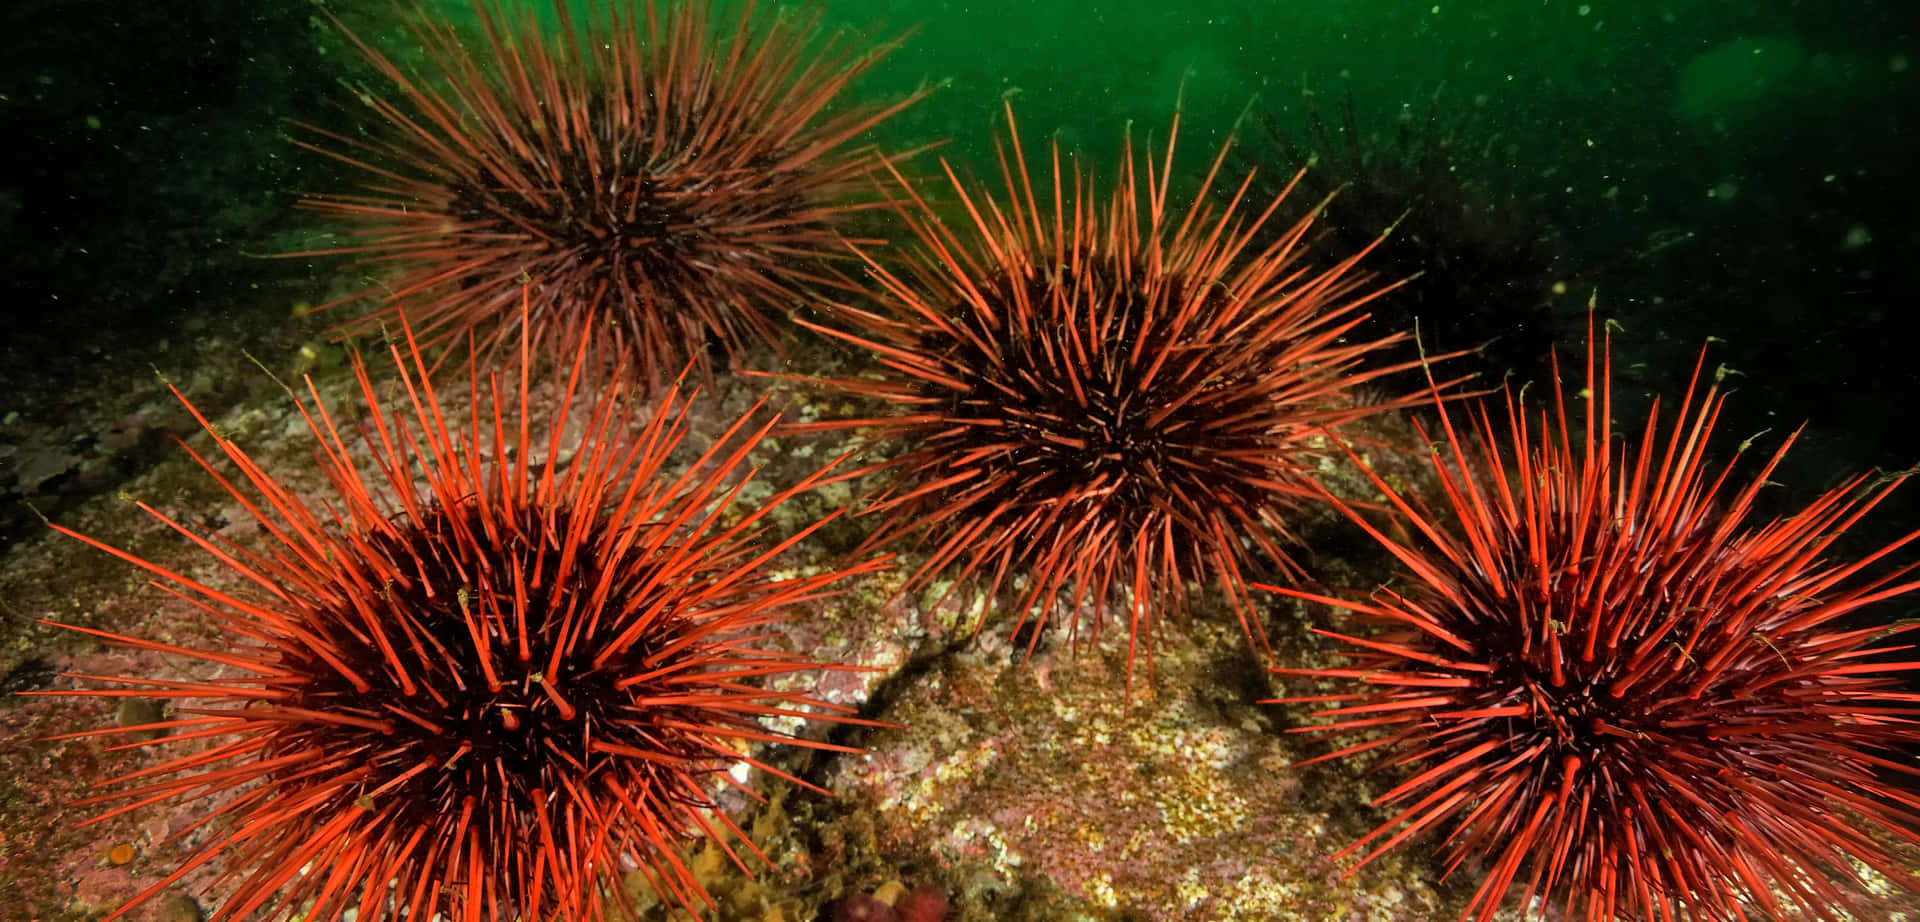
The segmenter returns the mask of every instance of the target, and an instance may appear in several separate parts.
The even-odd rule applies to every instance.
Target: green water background
[[[1913,5],[1895,0],[1836,3],[1683,0],[1588,3],[1534,0],[1480,2],[1312,2],[1078,3],[1001,0],[827,0],[824,22],[870,44],[912,32],[857,90],[878,99],[937,83],[939,91],[885,126],[880,138],[898,149],[937,139],[962,172],[990,172],[1009,97],[1028,139],[1054,137],[1096,170],[1111,169],[1124,136],[1160,143],[1176,106],[1182,110],[1183,165],[1197,171],[1231,131],[1300,133],[1307,90],[1330,117],[1349,99],[1363,134],[1384,145],[1402,121],[1471,110],[1474,155],[1456,162],[1526,205],[1515,221],[1535,222],[1562,242],[1576,303],[1595,293],[1637,354],[1645,386],[1669,391],[1683,384],[1697,345],[1713,337],[1733,341],[1720,358],[1744,372],[1762,395],[1752,426],[1813,418],[1825,424],[1816,434],[1876,427],[1875,405],[1888,389],[1912,386],[1900,355],[1862,355],[1863,345],[1897,339],[1914,306],[1903,280],[1920,246],[1914,218],[1914,116],[1920,109]],[[1895,467],[1920,460],[1920,438],[1862,447],[1874,464]],[[1256,149],[1251,162],[1283,174],[1298,167]],[[465,0],[443,0],[439,11],[455,22],[470,15]],[[761,2],[761,16],[814,8],[808,4]]]
[[[1554,239],[1575,312],[1590,294],[1619,325],[1626,377],[1644,390],[1674,391],[1708,337],[1724,339],[1713,357],[1741,371],[1733,425],[1744,433],[1814,422],[1797,462],[1809,490],[1862,467],[1902,468],[1920,461],[1920,430],[1887,411],[1916,389],[1912,344],[1920,339],[1920,169],[1915,169],[1920,55],[1912,0],[1341,2],[1070,3],[1053,0],[826,0],[823,24],[863,43],[912,34],[853,91],[878,100],[937,84],[933,95],[884,127],[876,140],[899,149],[935,140],[964,173],[988,170],[1009,94],[1029,140],[1053,136],[1106,171],[1127,131],[1139,142],[1161,142],[1176,103],[1184,110],[1182,166],[1193,171],[1245,115],[1287,134],[1301,131],[1303,88],[1330,111],[1350,97],[1363,135],[1380,140],[1427,111],[1472,112],[1468,142],[1449,168],[1506,191],[1503,217]],[[144,374],[148,346],[195,313],[284,326],[288,302],[323,298],[341,268],[256,258],[298,244],[314,223],[291,207],[302,193],[339,190],[355,180],[288,142],[290,120],[364,125],[348,85],[370,76],[320,12],[330,8],[404,59],[411,40],[385,0],[198,0],[149,5],[107,0],[18,0],[0,14],[0,274],[12,284],[0,379],[26,411],[50,417],[84,412],[62,401],[67,382],[117,360]],[[425,15],[470,20],[466,0],[429,0]],[[762,1],[761,14],[800,14],[808,4]],[[1298,167],[1254,150],[1250,161],[1282,174]]]

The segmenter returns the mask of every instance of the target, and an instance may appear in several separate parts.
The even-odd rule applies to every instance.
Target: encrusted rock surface
[[[864,754],[769,752],[772,763],[827,793],[741,772],[765,802],[729,793],[722,800],[772,862],[748,877],[710,845],[696,846],[688,860],[719,902],[709,919],[796,922],[834,918],[835,906],[854,894],[943,893],[952,922],[1069,920],[1411,922],[1455,917],[1475,869],[1444,885],[1419,847],[1402,849],[1360,869],[1334,855],[1384,817],[1365,803],[1384,787],[1352,761],[1302,765],[1337,744],[1285,731],[1308,722],[1308,707],[1260,703],[1279,694],[1328,694],[1330,685],[1276,686],[1233,617],[1203,596],[1191,621],[1160,625],[1129,686],[1125,623],[1111,620],[1099,638],[1045,633],[1029,659],[1006,611],[981,620],[986,601],[943,583],[903,592],[910,562],[797,615],[770,644],[871,670],[827,676],[815,693],[872,719],[874,726],[811,729]],[[76,824],[100,808],[77,805],[97,781],[161,760],[178,742],[112,752],[102,739],[38,741],[43,736],[146,719],[103,699],[7,697],[0,712],[0,921],[98,919],[169,874],[212,831],[183,832],[206,804],[158,804],[86,828]],[[177,677],[182,664],[32,624],[39,617],[205,647],[222,641],[190,608],[146,586],[132,567],[55,534],[22,540],[0,563],[6,691],[73,689],[57,672]],[[131,505],[130,498],[242,543],[260,540],[259,528],[178,450],[115,491],[74,507],[60,522],[219,586],[233,581],[204,555]],[[285,392],[268,386],[213,421],[293,491],[323,496],[304,426]],[[1361,540],[1324,516],[1304,522],[1303,566],[1330,585],[1371,586],[1381,579]],[[821,413],[778,381],[724,376],[698,402],[687,458],[771,388],[795,417]],[[742,495],[750,503],[858,444],[825,438],[775,437],[755,453],[761,482]],[[127,918],[176,922],[218,905],[227,891],[218,859],[189,875]],[[1310,627],[1326,614],[1274,599],[1265,622],[1279,661],[1302,666],[1328,662]],[[821,531],[779,563],[792,572],[834,565],[865,533],[856,516]],[[1417,479],[1421,458],[1378,449],[1409,438],[1395,423],[1370,439],[1369,459],[1394,482]],[[854,501],[856,486],[837,483],[797,502],[778,527],[789,531]],[[364,412],[342,366],[319,368],[316,385],[342,425]],[[1325,472],[1336,490],[1358,497],[1367,491],[1339,464]],[[450,418],[462,418],[458,394],[449,396]],[[670,918],[663,906],[648,906],[645,918]],[[209,440],[195,434],[187,444],[205,453]]]
[[[1363,788],[1339,770],[1302,769],[1296,763],[1315,752],[1309,741],[1283,736],[1270,706],[1259,705],[1258,670],[1236,625],[1205,623],[1163,632],[1152,685],[1127,696],[1124,637],[1075,653],[1055,646],[1022,666],[1023,652],[998,634],[983,634],[971,649],[942,659],[901,690],[884,716],[906,727],[877,735],[868,754],[841,759],[831,774],[834,791],[877,817],[885,846],[959,866],[982,866],[1005,878],[1041,876],[1082,901],[1091,917],[1207,920],[1420,920],[1437,915],[1441,901],[1424,880],[1424,868],[1392,858],[1347,879],[1329,857],[1363,828],[1351,812]]]

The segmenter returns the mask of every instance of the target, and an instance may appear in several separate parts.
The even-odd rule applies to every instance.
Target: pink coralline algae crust
[[[950,910],[946,895],[936,887],[929,885],[921,885],[908,893],[893,907],[902,922],[944,922],[949,916]]]
[[[945,895],[937,886],[923,885],[912,890],[898,894],[896,903],[888,903],[878,895],[854,893],[841,900],[834,908],[833,922],[945,922],[949,916],[949,906]]]
[[[1044,877],[1099,911],[1199,922],[1314,920],[1409,922],[1449,916],[1427,879],[1426,865],[1391,857],[1348,879],[1328,859],[1364,820],[1332,814],[1364,800],[1363,785],[1337,766],[1321,769],[1310,785],[1293,763],[1308,756],[1270,725],[1273,714],[1222,686],[1222,676],[1255,669],[1231,620],[1166,631],[1153,688],[1126,704],[1124,637],[1107,647],[1070,652],[1063,642],[1022,667],[1020,652],[991,632],[904,691],[886,717],[913,729],[878,734],[869,754],[841,760],[829,786],[877,819],[883,847],[957,866],[986,867],[1003,878]]]
[[[835,909],[834,922],[897,922],[898,916],[893,907],[872,896],[862,893],[856,893],[845,898]]]
[[[145,809],[95,825],[78,825],[106,807],[71,807],[71,801],[95,792],[90,782],[158,761],[164,753],[181,754],[191,750],[177,745],[110,752],[97,740],[31,741],[79,727],[113,726],[116,708],[106,702],[48,698],[23,699],[0,720],[0,734],[25,743],[7,760],[16,784],[37,810],[18,810],[19,805],[9,804],[7,852],[10,859],[0,877],[22,888],[33,906],[59,905],[88,916],[117,909],[171,872],[207,837],[208,829],[188,830],[205,808],[205,804],[175,803]],[[79,673],[148,675],[163,679],[185,679],[166,658],[150,652],[96,649],[64,662],[62,667]],[[205,906],[225,893],[216,883],[219,866],[207,866],[190,873],[172,888],[175,893],[196,895]],[[163,900],[142,905],[122,918],[135,922],[170,920]],[[182,614],[164,605],[138,621],[159,625]],[[38,875],[14,876],[16,864],[24,869],[28,857],[48,868]],[[113,862],[109,854],[120,845],[130,846],[134,856],[124,864]],[[34,856],[13,854],[16,848],[37,850]],[[56,688],[73,683],[61,678]]]
[[[98,919],[169,875],[214,829],[187,830],[207,806],[188,802],[153,805],[98,824],[80,825],[108,806],[78,807],[73,802],[98,792],[95,783],[191,750],[177,741],[115,752],[101,739],[45,740],[59,733],[149,721],[103,700],[9,695],[0,701],[0,898],[0,922]],[[6,625],[12,654],[33,656],[53,671],[99,675],[141,675],[163,680],[206,679],[209,674],[184,675],[177,660],[147,651],[116,649],[69,632],[32,624],[35,617],[157,638],[173,644],[211,648],[224,640],[188,606],[148,587],[145,577],[131,567],[49,530],[14,544],[0,560],[0,589],[21,621]],[[153,501],[185,521],[203,523],[229,537],[250,541],[258,527],[177,447],[156,466],[124,484],[116,494],[97,497],[60,516],[61,523],[100,536],[197,579],[219,579],[224,569],[132,505],[133,498]],[[296,475],[311,468],[310,442],[286,438],[298,420],[283,392],[273,390],[273,398],[235,408],[216,424],[255,447],[262,462]],[[137,907],[122,917],[130,922],[182,922],[181,899],[215,907],[226,892],[214,883],[224,868],[214,861],[170,886],[168,896]],[[58,677],[24,687],[27,691],[76,688],[78,681]],[[133,849],[132,859],[118,865],[108,856],[122,844]],[[332,399],[348,381],[342,377],[321,384]],[[157,709],[157,699],[128,699],[128,703]],[[188,440],[205,451],[204,434]]]

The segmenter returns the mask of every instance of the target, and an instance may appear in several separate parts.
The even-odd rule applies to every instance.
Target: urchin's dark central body
[[[1497,634],[1481,631],[1467,634],[1479,648],[1486,651],[1493,668],[1463,702],[1480,709],[1528,708],[1528,716],[1507,719],[1498,736],[1502,746],[1480,759],[1483,764],[1496,765],[1523,754],[1556,765],[1566,756],[1577,757],[1582,765],[1609,770],[1619,776],[1639,774],[1649,758],[1658,759],[1670,748],[1710,745],[1710,738],[1701,725],[1683,726],[1664,719],[1665,704],[1647,693],[1635,692],[1617,696],[1610,690],[1618,676],[1617,663],[1605,660],[1589,663],[1569,660],[1558,678],[1537,653],[1519,648],[1517,632],[1510,628]],[[1702,702],[1693,702],[1688,714],[1697,715]]]
[[[541,303],[570,313],[558,323],[575,324],[588,317],[628,327],[630,334],[645,334],[647,325],[632,316],[637,311],[701,311],[703,297],[738,302],[749,288],[774,289],[786,269],[761,238],[761,229],[810,223],[803,210],[814,205],[769,171],[779,163],[779,151],[751,150],[740,164],[717,169],[711,161],[727,152],[693,150],[691,139],[667,139],[653,156],[636,149],[632,138],[594,137],[599,149],[590,157],[578,153],[561,157],[554,186],[535,188],[501,182],[493,170],[447,179],[448,213],[459,219],[457,235],[478,253],[507,240],[524,241],[504,252],[512,259],[527,260],[528,277],[569,288]],[[550,171],[544,163],[521,164],[516,175],[544,175]],[[757,280],[742,288],[728,283],[742,280]]]
[[[1544,589],[1523,575],[1532,564],[1517,536],[1510,535],[1509,585],[1531,586],[1507,602],[1441,617],[1445,627],[1481,653],[1477,659],[1490,665],[1460,696],[1464,711],[1526,711],[1526,717],[1505,716],[1485,724],[1485,735],[1501,745],[1478,760],[1490,769],[1517,758],[1557,768],[1569,757],[1579,759],[1581,783],[1593,797],[1619,799],[1631,784],[1662,784],[1654,769],[1713,773],[1753,760],[1742,752],[1742,725],[1797,709],[1791,692],[1805,689],[1800,681],[1750,687],[1735,676],[1707,673],[1685,645],[1693,623],[1711,613],[1662,617],[1630,609],[1662,605],[1661,599],[1630,592],[1599,602],[1580,599],[1579,567],[1551,580]],[[1636,556],[1629,548],[1639,537],[1612,531],[1589,550],[1588,568],[1610,558]],[[1499,598],[1501,593],[1469,572],[1457,575],[1458,585],[1479,586],[1461,596],[1476,601]],[[1631,625],[1596,642],[1590,655],[1577,625]],[[1742,608],[1764,602],[1724,597],[1715,604]],[[1446,612],[1450,604],[1438,598],[1428,600],[1429,611]],[[1544,788],[1560,781],[1551,770],[1537,780]],[[1570,550],[1575,546],[1570,534],[1551,542]],[[1698,537],[1669,535],[1664,539],[1684,544]],[[1645,657],[1620,655],[1641,648],[1652,651]]]
[[[1270,421],[1274,411],[1265,392],[1193,358],[1231,344],[1193,340],[1171,304],[1154,302],[1127,280],[1145,274],[1096,258],[1064,289],[1059,276],[995,280],[986,300],[1053,305],[1031,324],[988,319],[964,305],[950,312],[964,336],[941,335],[923,348],[938,356],[959,388],[926,381],[921,390],[947,423],[935,437],[945,474],[987,469],[990,489],[968,492],[968,504],[983,514],[999,507],[1019,516],[1066,496],[1120,534],[1174,530],[1176,546],[1192,549],[1209,541],[1208,523],[1189,503],[1257,510],[1273,500],[1260,486],[1280,433],[1260,426],[1235,426],[1238,420]],[[1202,317],[1218,309],[1226,294],[1214,288],[1187,309]],[[1087,331],[1065,328],[1075,314],[1098,312],[1098,326]],[[1198,578],[1199,561],[1183,556],[1177,563],[1184,577]],[[1177,277],[1160,282],[1168,290],[1181,290],[1184,281]]]
[[[1462,918],[1492,919],[1515,886],[1525,885],[1523,900],[1565,901],[1567,917],[1602,922],[1618,919],[1879,918],[1880,898],[1866,896],[1864,867],[1903,887],[1915,879],[1881,841],[1920,842],[1920,802],[1901,779],[1900,751],[1911,744],[1915,698],[1899,685],[1913,664],[1905,646],[1875,647],[1878,631],[1848,627],[1845,620],[1866,603],[1920,588],[1901,572],[1861,579],[1865,563],[1821,565],[1836,537],[1884,495],[1857,477],[1790,518],[1751,522],[1752,507],[1781,453],[1737,492],[1706,468],[1701,449],[1720,410],[1717,391],[1683,401],[1682,420],[1661,441],[1656,408],[1638,446],[1615,447],[1609,386],[1589,356],[1585,437],[1577,441],[1563,402],[1536,427],[1510,394],[1503,441],[1489,413],[1461,425],[1441,409],[1448,437],[1433,454],[1445,517],[1408,501],[1376,475],[1372,481],[1406,515],[1417,541],[1373,533],[1416,577],[1352,607],[1385,629],[1372,636],[1339,635],[1354,646],[1347,669],[1279,671],[1360,679],[1375,688],[1327,712],[1342,718],[1334,727],[1377,734],[1336,754],[1386,748],[1409,775],[1375,801],[1397,812],[1342,853],[1371,847],[1363,865],[1419,831],[1443,835],[1450,868],[1477,857],[1488,871]]]
[[[696,766],[724,769],[689,733],[668,725],[699,722],[669,706],[636,704],[646,686],[622,687],[622,679],[655,669],[661,651],[682,641],[683,622],[665,618],[594,665],[627,625],[614,619],[589,630],[562,617],[614,567],[614,587],[603,610],[620,613],[638,601],[652,572],[610,551],[609,535],[588,533],[564,582],[544,517],[523,509],[511,532],[484,543],[484,557],[460,548],[455,529],[478,535],[487,525],[470,502],[450,512],[439,508],[401,534],[381,536],[371,550],[387,559],[383,568],[418,574],[407,584],[388,583],[377,596],[386,609],[376,615],[415,689],[408,695],[378,641],[351,627],[358,618],[350,611],[324,613],[312,619],[346,666],[373,686],[365,691],[319,658],[285,663],[301,678],[288,689],[292,705],[318,713],[360,715],[386,727],[304,725],[288,751],[362,752],[371,774],[356,790],[361,797],[405,778],[364,806],[394,806],[421,819],[457,815],[469,799],[527,819],[538,814],[537,796],[575,788],[587,794],[608,771],[629,787],[647,767],[594,745],[617,744],[677,762],[682,773]],[[524,657],[513,625],[501,612],[516,612],[527,620]],[[669,785],[654,785],[652,791],[663,798],[687,796]],[[490,624],[483,651],[471,623]],[[515,583],[524,580],[524,602],[515,599]],[[553,521],[571,523],[568,511]]]
[[[746,505],[737,503],[753,448],[774,424],[741,418],[690,460],[679,449],[692,423],[675,387],[642,415],[626,388],[606,388],[582,408],[574,400],[590,358],[581,350],[561,390],[533,386],[530,348],[516,389],[469,363],[465,403],[443,402],[428,382],[414,330],[403,327],[406,348],[393,357],[408,413],[388,411],[367,367],[355,360],[365,438],[351,447],[326,409],[302,406],[332,496],[316,504],[276,481],[229,439],[213,439],[242,476],[222,476],[205,457],[195,457],[261,526],[264,548],[207,537],[164,519],[255,591],[235,595],[117,550],[231,633],[232,641],[209,651],[111,634],[116,641],[218,667],[205,681],[120,680],[191,702],[180,718],[161,725],[199,743],[193,751],[118,779],[126,810],[178,797],[212,803],[193,828],[224,818],[235,831],[210,834],[180,868],[135,899],[148,900],[208,863],[234,887],[213,921],[298,917],[323,922],[450,918],[599,922],[633,906],[631,890],[643,880],[663,904],[695,913],[714,902],[681,854],[690,841],[748,837],[716,803],[717,787],[749,790],[734,768],[782,774],[746,748],[748,741],[843,749],[764,724],[850,714],[794,688],[769,688],[769,678],[840,667],[760,644],[799,605],[831,594],[845,577],[878,569],[881,561],[794,575],[770,574],[765,566],[819,526],[770,541],[768,515],[831,475],[824,469]],[[552,412],[535,423],[534,397]],[[589,423],[570,431],[577,408]]]
[[[937,210],[915,189],[903,190],[901,215],[919,244],[896,261],[861,255],[885,294],[868,309],[844,304],[834,324],[805,325],[872,352],[886,372],[831,381],[831,387],[899,410],[889,416],[805,424],[811,430],[860,428],[909,446],[874,465],[890,476],[872,509],[882,517],[873,545],[910,537],[927,553],[909,582],[923,585],[943,573],[988,595],[1016,594],[994,609],[1043,623],[1059,612],[1074,636],[1125,614],[1129,673],[1150,649],[1157,623],[1182,620],[1200,593],[1216,590],[1258,647],[1268,646],[1246,587],[1261,572],[1300,570],[1287,553],[1304,510],[1323,500],[1316,479],[1329,459],[1332,430],[1411,402],[1411,397],[1359,402],[1353,390],[1397,369],[1362,367],[1383,341],[1349,337],[1373,292],[1349,255],[1316,269],[1302,264],[1309,224],[1302,221],[1273,246],[1254,245],[1254,227],[1270,219],[1280,203],[1262,205],[1222,178],[1223,148],[1190,199],[1171,193],[1177,117],[1161,151],[1145,156],[1128,140],[1114,182],[1100,182],[1056,146],[1043,158],[1023,150],[1017,129],[999,149],[1000,183],[978,189],[947,167],[964,218]]]
[[[308,198],[305,206],[345,219],[359,229],[356,242],[316,253],[353,254],[383,269],[379,285],[354,297],[378,297],[380,306],[349,325],[370,330],[406,316],[433,344],[478,345],[485,352],[512,346],[519,325],[522,285],[531,286],[530,325],[536,339],[567,355],[582,335],[624,360],[623,369],[648,387],[663,386],[689,367],[706,370],[707,346],[734,359],[753,344],[782,350],[788,331],[770,319],[802,302],[821,306],[823,288],[848,287],[828,266],[846,258],[852,215],[875,206],[866,176],[888,159],[859,138],[925,92],[879,105],[841,104],[845,89],[893,46],[817,36],[820,14],[715,17],[710,4],[638,0],[475,0],[472,32],[424,16],[412,27],[425,74],[417,75],[349,32],[370,66],[398,90],[390,97],[362,92],[378,123],[362,135],[312,128],[302,145],[343,162],[366,178],[358,192]]]

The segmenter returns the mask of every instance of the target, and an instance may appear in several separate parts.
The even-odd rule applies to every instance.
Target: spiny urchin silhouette
[[[208,457],[194,456],[262,529],[256,544],[198,532],[143,504],[142,508],[200,548],[218,575],[196,576],[59,528],[154,574],[155,583],[225,633],[218,646],[188,646],[76,626],[113,644],[178,657],[198,677],[74,676],[110,685],[56,694],[158,698],[181,703],[177,718],[70,735],[134,738],[160,730],[187,750],[116,778],[87,803],[116,805],[88,823],[167,802],[199,805],[205,844],[115,916],[217,860],[235,886],[212,919],[291,916],[331,922],[354,910],[361,921],[408,918],[596,920],[630,901],[620,876],[636,865],[666,903],[696,911],[711,901],[679,854],[684,842],[709,837],[742,862],[726,837],[744,837],[713,799],[716,784],[747,788],[729,772],[742,764],[785,777],[749,748],[756,741],[841,749],[791,733],[801,718],[850,722],[848,712],[788,689],[798,673],[846,668],[762,648],[770,628],[874,563],[786,578],[769,564],[813,529],[779,540],[768,533],[774,509],[829,476],[826,470],[750,504],[739,504],[749,453],[772,424],[741,419],[682,472],[669,462],[688,430],[687,401],[675,388],[644,407],[612,387],[597,392],[577,433],[566,422],[586,364],[582,348],[548,425],[531,421],[527,347],[517,382],[472,370],[464,407],[434,393],[411,335],[394,352],[399,384],[383,395],[356,359],[368,459],[361,460],[317,395],[303,406],[332,495],[315,501],[285,486],[202,418],[235,478]]]
[[[1344,850],[1366,862],[1420,834],[1443,835],[1449,872],[1472,860],[1487,870],[1462,917],[1491,920],[1517,884],[1521,907],[1538,898],[1564,903],[1568,919],[1618,920],[1883,919],[1887,901],[1868,895],[1870,871],[1911,893],[1918,883],[1897,848],[1920,845],[1920,804],[1911,752],[1920,741],[1919,663],[1885,640],[1917,625],[1858,617],[1864,608],[1920,589],[1909,566],[1880,566],[1916,534],[1852,560],[1836,560],[1837,542],[1905,476],[1851,478],[1791,516],[1763,520],[1754,510],[1791,437],[1748,479],[1707,463],[1708,443],[1725,397],[1696,370],[1675,423],[1663,436],[1657,401],[1639,437],[1616,444],[1608,361],[1596,374],[1590,336],[1582,419],[1570,420],[1563,397],[1536,419],[1515,399],[1460,420],[1443,408],[1432,468],[1444,501],[1432,509],[1376,479],[1407,526],[1393,534],[1348,510],[1406,570],[1405,584],[1379,589],[1365,602],[1276,589],[1352,611],[1377,632],[1324,633],[1347,648],[1345,667],[1277,670],[1285,675],[1359,682],[1361,690],[1289,701],[1333,702],[1330,724],[1302,729],[1366,735],[1322,759],[1380,751],[1379,765],[1407,770],[1376,802],[1396,811],[1381,827]]]
[[[732,357],[752,343],[779,349],[785,338],[771,318],[844,282],[829,264],[846,256],[841,239],[855,213],[875,206],[869,172],[887,159],[857,138],[919,97],[918,93],[881,105],[843,104],[847,87],[893,47],[816,37],[818,14],[758,16],[751,2],[719,29],[710,24],[710,3],[594,0],[581,18],[565,0],[552,0],[557,32],[525,0],[473,0],[477,38],[424,16],[413,28],[428,71],[415,76],[350,32],[348,36],[397,93],[361,93],[379,122],[361,137],[308,126],[302,146],[337,159],[367,178],[359,192],[311,196],[304,206],[354,227],[348,243],[292,255],[348,254],[391,278],[344,301],[374,298],[378,306],[345,329],[372,330],[404,313],[430,346],[477,338],[482,351],[513,344],[522,288],[529,284],[535,339],[568,354],[567,336],[585,331],[649,386],[670,380],[692,361],[704,370],[709,341]]]
[[[1064,607],[1076,635],[1085,611],[1097,633],[1114,599],[1128,596],[1129,672],[1163,612],[1185,612],[1189,584],[1211,582],[1226,592],[1250,637],[1265,639],[1244,603],[1247,574],[1286,560],[1299,505],[1318,500],[1307,484],[1331,457],[1322,430],[1398,407],[1400,399],[1356,400],[1353,392],[1401,365],[1362,363],[1400,338],[1351,338],[1368,302],[1385,289],[1354,268],[1364,250],[1317,271],[1301,264],[1305,220],[1265,247],[1250,244],[1285,195],[1249,204],[1248,183],[1220,184],[1225,146],[1185,205],[1172,196],[1177,114],[1162,153],[1141,157],[1127,141],[1117,181],[1107,188],[1052,147],[1050,175],[1033,178],[1008,105],[1010,142],[998,148],[1004,183],[995,195],[945,169],[957,204],[951,225],[909,187],[902,215],[920,244],[898,267],[869,262],[880,292],[871,310],[842,306],[838,325],[815,328],[870,351],[885,368],[878,375],[823,381],[827,387],[897,407],[892,415],[809,424],[806,429],[862,428],[904,448],[876,466],[890,484],[871,505],[882,518],[874,544],[912,538],[928,552],[913,580],[923,583],[946,571],[984,584],[990,594],[1024,579],[1016,605],[1023,625]]]

